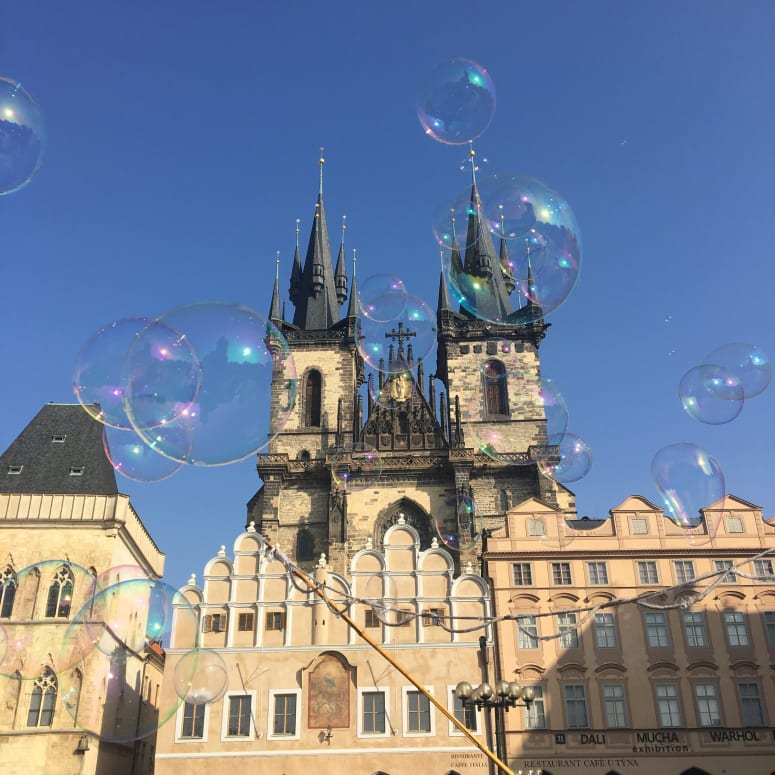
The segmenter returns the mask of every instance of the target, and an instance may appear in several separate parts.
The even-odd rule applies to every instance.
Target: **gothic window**
[[[57,693],[57,680],[55,674],[47,667],[42,674],[35,681],[31,696],[27,722],[27,727],[40,727],[52,725]]]
[[[73,586],[74,577],[71,569],[67,565],[63,565],[55,572],[48,594],[45,616],[48,618],[68,618],[72,604]]]
[[[4,571],[0,574],[0,618],[11,618],[17,585],[16,574],[10,566],[7,566]]]
[[[495,360],[489,360],[482,367],[484,393],[485,399],[485,413],[487,417],[509,415],[509,409],[506,370],[502,362]]]
[[[316,370],[312,370],[306,375],[304,397],[304,406],[305,410],[304,425],[307,427],[320,427],[321,423],[321,373]]]
[[[394,525],[398,524],[403,517],[405,524],[412,526],[418,532],[420,540],[420,550],[430,549],[432,536],[428,519],[425,515],[414,513],[410,510],[404,511],[398,508],[376,526],[376,539],[375,544],[379,547],[384,546],[384,536],[388,529]]]
[[[297,561],[311,561],[314,557],[314,539],[309,530],[303,529],[298,532],[296,542],[296,557]]]

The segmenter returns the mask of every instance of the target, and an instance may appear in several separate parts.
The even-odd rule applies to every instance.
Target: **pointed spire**
[[[347,279],[345,265],[345,245],[346,215],[342,215],[342,219],[340,247],[335,272],[335,283],[337,300],[340,306],[343,304],[347,297]]]
[[[295,243],[295,249],[292,268],[289,293],[289,297],[294,305],[297,303],[302,277],[302,266],[300,256],[299,242],[300,226],[300,219],[296,218]]]
[[[440,274],[439,290],[438,297],[437,312],[446,311],[451,311],[451,306],[449,298],[447,283],[443,271]]]
[[[499,261],[504,280],[504,284],[509,295],[514,291],[516,284],[513,274],[513,268],[511,263],[504,231],[504,222],[503,205],[499,205],[500,213],[500,230]]]
[[[347,312],[347,318],[359,317],[359,311],[358,296],[356,282],[356,266],[357,260],[356,253],[356,249],[353,249],[352,268],[352,287],[350,293],[349,302]]]
[[[274,286],[270,306],[270,311],[269,316],[270,320],[276,324],[282,322],[279,293],[279,268],[280,260],[279,256],[280,252],[279,249],[276,253],[276,268]]]

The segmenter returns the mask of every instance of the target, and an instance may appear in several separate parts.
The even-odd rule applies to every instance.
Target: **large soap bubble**
[[[153,446],[149,444],[133,430],[126,430],[105,426],[103,430],[103,445],[107,457],[116,471],[128,479],[143,482],[156,482],[170,477],[182,468],[183,463],[156,452]]]
[[[480,136],[490,124],[495,110],[495,87],[486,69],[475,62],[461,58],[455,58],[437,64],[432,70],[428,79],[419,92],[417,99],[417,114],[420,122],[427,135],[444,144],[459,145],[464,144]]]
[[[33,178],[41,167],[45,144],[45,129],[40,109],[36,102],[18,81],[0,76],[0,195],[11,193],[21,188]]]
[[[744,391],[740,379],[723,367],[709,364],[692,368],[683,376],[679,384],[679,398],[684,409],[693,419],[706,424],[723,424],[734,420],[742,410],[744,399]]]
[[[559,483],[566,484],[579,480],[588,474],[592,465],[592,452],[588,443],[579,435],[572,433],[566,433],[561,436],[549,436],[548,441],[550,446],[556,445],[559,449],[559,461],[539,461],[538,465],[542,472]]]
[[[201,705],[215,702],[225,694],[228,683],[228,675],[225,662],[218,652],[207,649],[195,648],[182,655],[175,666],[173,673],[173,680],[176,692],[181,699],[190,704]]]
[[[754,344],[737,342],[723,345],[708,354],[703,360],[703,365],[711,365],[723,368],[742,385],[743,392],[746,399],[754,397],[764,391],[770,383],[772,376],[772,365],[768,356],[761,348]]]

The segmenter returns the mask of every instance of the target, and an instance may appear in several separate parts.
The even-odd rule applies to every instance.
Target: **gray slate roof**
[[[50,404],[45,405],[0,457],[0,492],[8,493],[113,495],[118,493],[115,472],[105,453],[103,445],[103,425],[92,417],[80,404]],[[20,467],[20,473],[8,473]],[[83,469],[79,475],[70,472]]]

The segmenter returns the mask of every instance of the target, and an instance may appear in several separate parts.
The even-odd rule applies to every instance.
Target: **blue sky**
[[[0,446],[5,448],[45,402],[74,402],[71,381],[76,355],[90,335],[108,322],[201,301],[236,302],[268,312],[276,251],[280,249],[282,290],[286,293],[297,217],[306,239],[317,191],[319,146],[325,146],[325,206],[336,250],[340,216],[347,214],[347,247],[358,249],[358,278],[389,271],[435,307],[440,255],[431,228],[434,209],[466,187],[465,148],[442,145],[425,136],[415,114],[415,95],[435,63],[462,56],[486,66],[497,89],[494,121],[475,144],[483,173],[509,173],[536,177],[563,194],[574,209],[583,239],[581,278],[567,302],[552,314],[542,353],[544,372],[560,386],[570,409],[569,429],[588,441],[595,457],[590,475],[572,485],[580,513],[600,518],[632,492],[657,500],[649,465],[658,449],[677,442],[699,443],[719,460],[729,491],[775,513],[775,387],[747,402],[737,420],[721,426],[700,425],[684,413],[677,399],[679,379],[708,353],[726,342],[752,342],[775,357],[772,181],[775,170],[775,7],[769,2],[479,2],[303,3],[94,0],[70,3],[0,0],[0,75],[19,80],[36,97],[46,117],[48,145],[41,172],[29,185],[0,199],[3,303],[0,307]],[[142,484],[121,478],[121,485],[168,558],[166,579],[178,586],[242,529],[246,503],[259,485],[252,459],[226,467],[186,469],[161,483]]]

